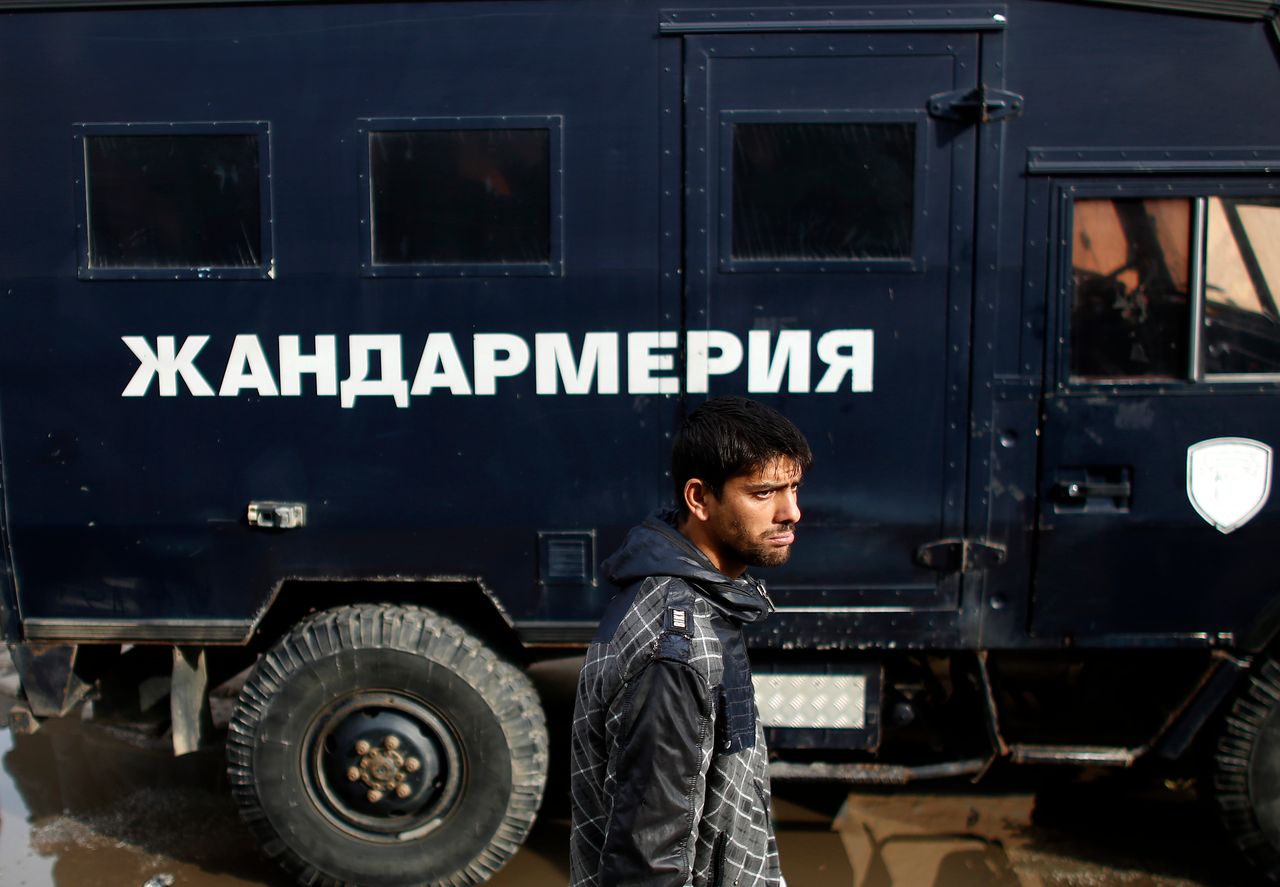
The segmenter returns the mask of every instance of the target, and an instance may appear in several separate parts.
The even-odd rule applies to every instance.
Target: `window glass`
[[[1241,199],[1212,197],[1207,202],[1207,236],[1205,265],[1204,368],[1205,373],[1280,373],[1280,320],[1275,299],[1280,298],[1280,199]]]
[[[916,126],[910,123],[811,123],[745,124],[733,125],[733,200],[732,257],[747,260],[838,260],[911,257],[915,186]]]
[[[372,253],[374,264],[501,263],[547,263],[551,258],[550,132],[545,129],[440,129],[411,131],[377,131],[370,133]]]
[[[1113,378],[1185,378],[1188,372],[1190,317],[1188,291],[1190,264],[1192,201],[1185,199],[1128,199],[1078,199],[1074,204],[1072,263],[1073,291],[1071,326],[1071,374],[1076,377]]]
[[[91,135],[84,138],[89,267],[101,269],[222,268],[250,268],[262,264],[262,226],[258,136],[254,135]]]

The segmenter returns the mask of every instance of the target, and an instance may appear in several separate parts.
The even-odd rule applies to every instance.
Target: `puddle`
[[[52,883],[53,860],[41,856],[31,848],[31,831],[28,821],[28,810],[6,770],[0,776],[0,870],[7,884],[24,885],[43,885]],[[12,736],[7,729],[0,732],[0,757],[8,756],[12,747]]]
[[[221,774],[221,756],[213,751],[175,760],[161,745],[74,720],[48,721],[35,736],[23,736],[0,730],[0,872],[6,885],[77,887],[140,885],[156,875],[172,874],[175,885],[257,885],[282,883],[242,828]]]

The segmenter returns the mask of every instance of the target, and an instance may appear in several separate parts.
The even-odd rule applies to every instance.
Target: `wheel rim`
[[[316,808],[339,828],[366,840],[393,842],[423,835],[438,826],[457,804],[463,784],[464,760],[460,743],[447,722],[421,700],[392,690],[373,690],[350,695],[328,705],[315,717],[304,738],[304,780]]]

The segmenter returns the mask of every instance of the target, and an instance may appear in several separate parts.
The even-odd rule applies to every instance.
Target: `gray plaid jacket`
[[[571,887],[650,885],[654,887],[778,887],[780,872],[771,819],[766,747],[757,714],[741,625],[764,616],[770,607],[762,585],[748,577],[731,581],[665,520],[653,518],[632,530],[622,548],[604,565],[611,578],[626,589],[609,606],[580,675],[572,735],[571,790]]]

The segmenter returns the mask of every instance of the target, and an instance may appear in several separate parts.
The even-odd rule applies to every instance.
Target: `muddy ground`
[[[1069,885],[1134,885],[1138,887],[1223,887],[1248,883],[1189,783],[1168,783],[1140,773],[1083,773],[1008,770],[977,786],[964,782],[878,790],[850,790],[842,785],[776,784],[775,811],[783,870],[791,887],[1065,887]],[[164,737],[139,728],[70,719],[48,722],[31,737],[0,729],[0,885],[40,887],[222,887],[291,884],[262,856],[240,822],[226,785],[220,747],[175,760]],[[525,847],[491,883],[497,887],[550,887],[567,883],[568,818],[563,736],[553,734],[556,756],[542,813]],[[535,669],[553,727],[568,722],[576,661],[562,660]],[[0,655],[0,718],[5,723],[17,686],[7,657]],[[215,719],[225,720],[231,699],[215,701]]]

